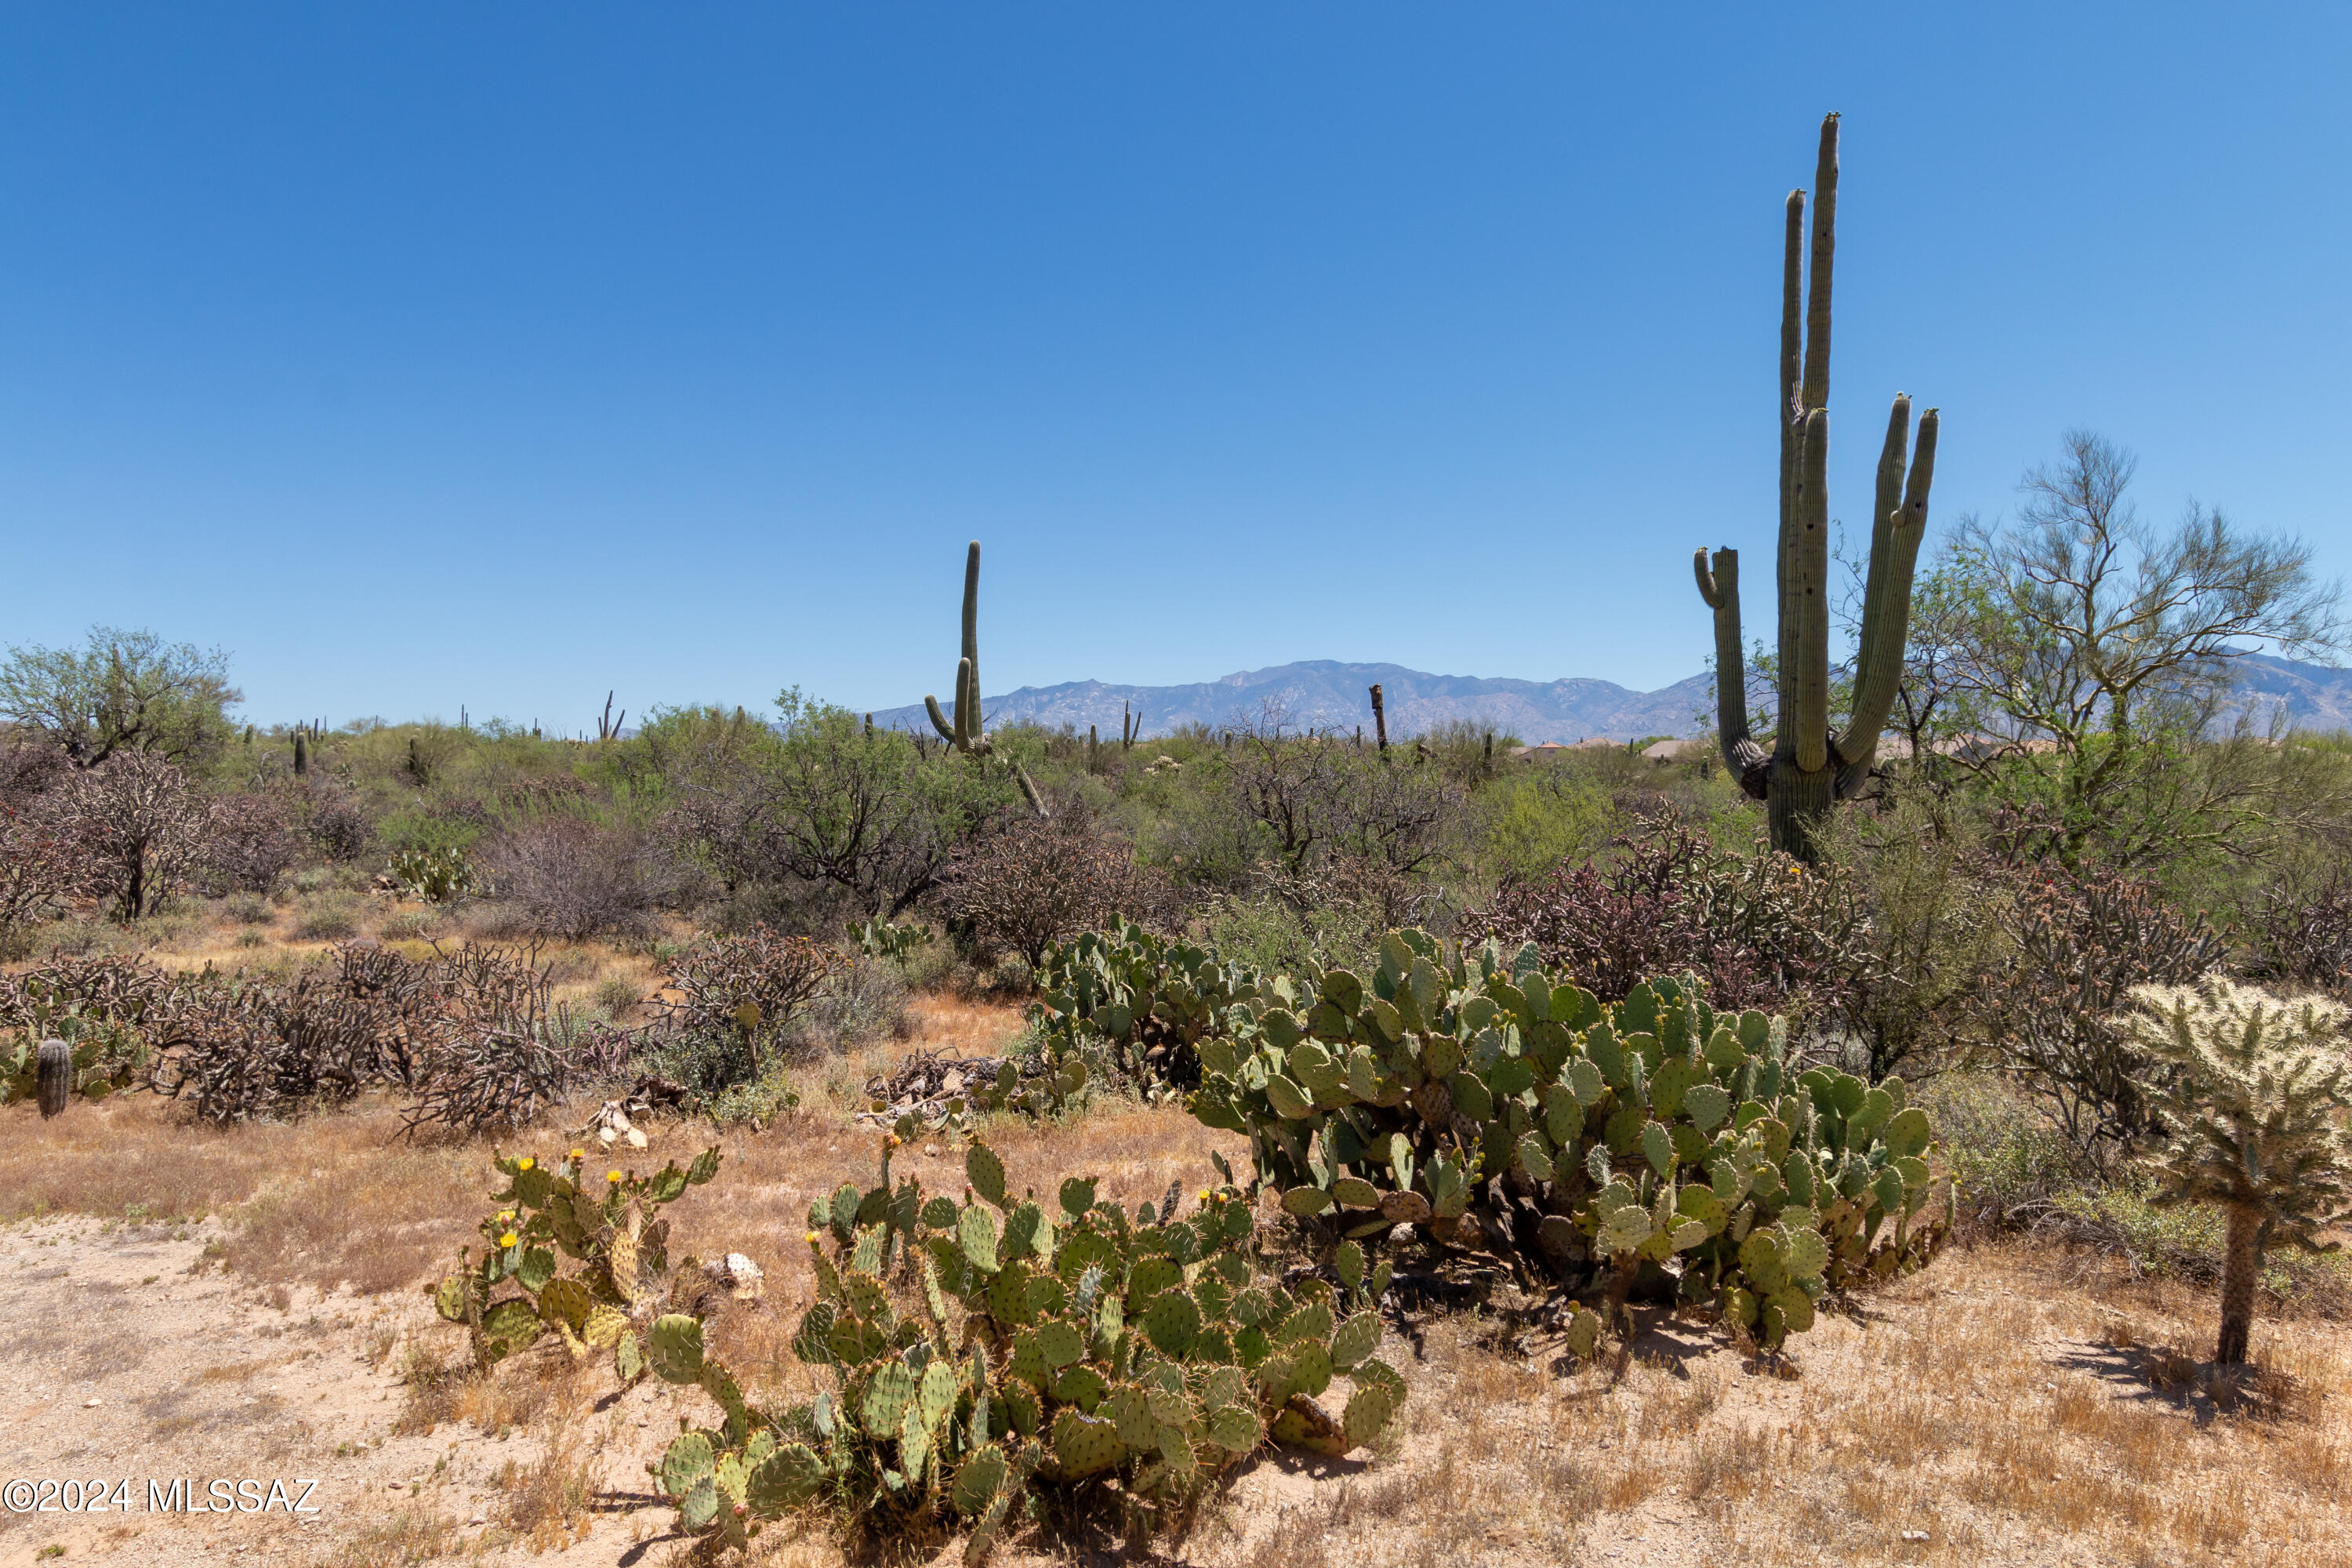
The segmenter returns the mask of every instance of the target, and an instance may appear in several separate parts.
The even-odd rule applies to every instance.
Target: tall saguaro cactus
[[[1810,861],[1814,856],[1813,832],[1836,801],[1858,794],[1866,782],[1900,680],[1916,556],[1925,529],[1938,426],[1936,408],[1920,415],[1916,452],[1908,453],[1912,408],[1906,394],[1894,399],[1878,467],[1852,713],[1842,731],[1829,725],[1827,455],[1832,282],[1838,172],[1839,116],[1832,112],[1822,123],[1814,192],[1810,274],[1806,263],[1806,192],[1792,190],[1787,200],[1778,403],[1780,431],[1778,588],[1778,726],[1769,753],[1749,733],[1736,550],[1697,551],[1694,563],[1699,594],[1715,616],[1719,742],[1727,762],[1748,795],[1766,801],[1772,846]]]
[[[969,544],[961,614],[961,655],[957,671],[952,721],[943,712],[934,695],[925,694],[925,709],[937,731],[958,752],[982,760],[993,754],[993,747],[983,732],[977,661],[977,624],[981,545],[976,539]],[[1040,818],[1050,818],[1050,813],[1026,772],[1008,758],[1006,763],[1031,807]]]

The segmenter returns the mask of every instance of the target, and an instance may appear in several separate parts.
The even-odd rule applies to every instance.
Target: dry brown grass
[[[1794,1353],[1794,1378],[1783,1378],[1707,1331],[1670,1328],[1650,1334],[1624,1383],[1598,1371],[1555,1372],[1556,1347],[1538,1340],[1518,1343],[1470,1318],[1432,1322],[1400,1355],[1413,1393],[1400,1455],[1348,1484],[1407,1499],[1380,1520],[1352,1521],[1331,1488],[1283,1512],[1244,1486],[1219,1562],[1239,1564],[1346,1563],[1351,1568],[1604,1559],[1616,1563],[2300,1563],[2352,1562],[2352,1524],[2336,1505],[2352,1472],[2352,1423],[2338,1399],[2352,1355],[2324,1324],[2264,1322],[2256,1336],[2263,1364],[2242,1379],[2218,1379],[2205,1367],[2166,1390],[2145,1375],[2147,1345],[2210,1346],[2214,1305],[2204,1295],[2102,1276],[2068,1284],[2073,1269],[2026,1250],[1983,1247],[1862,1302],[1858,1318],[1827,1318]]]
[[[2352,1414],[2342,1396],[2352,1358],[2339,1328],[2312,1316],[2257,1323],[2258,1367],[2223,1378],[2200,1363],[2215,1332],[2213,1292],[2020,1247],[1963,1251],[1821,1323],[1784,1363],[1766,1363],[1703,1327],[1655,1324],[1626,1378],[1566,1366],[1557,1343],[1512,1336],[1489,1317],[1424,1317],[1387,1351],[1413,1389],[1401,1434],[1367,1465],[1267,1458],[1248,1470],[1193,1538],[1161,1555],[1239,1568],[1402,1568],[1601,1561],[1626,1568],[1685,1564],[2352,1563]],[[490,1191],[488,1141],[409,1147],[382,1102],[295,1125],[205,1131],[148,1097],[127,1097],[42,1123],[29,1106],[0,1110],[0,1211],[222,1219],[218,1260],[277,1300],[308,1289],[401,1293],[352,1344],[405,1373],[395,1429],[415,1434],[453,1424],[532,1437],[501,1476],[503,1528],[522,1547],[545,1551],[580,1541],[600,1484],[628,1489],[634,1479],[595,1469],[610,1371],[536,1351],[483,1377],[466,1368],[463,1336],[436,1323],[410,1290],[436,1275],[472,1230]],[[637,1164],[688,1157],[715,1137],[727,1155],[719,1179],[673,1208],[673,1257],[745,1251],[767,1272],[765,1300],[714,1307],[712,1342],[762,1401],[803,1397],[818,1386],[786,1347],[812,1287],[802,1235],[811,1201],[876,1175],[878,1136],[848,1124],[865,1079],[909,1047],[883,1043],[805,1069],[802,1110],[758,1131],[670,1124]],[[987,1129],[1016,1187],[1050,1193],[1064,1174],[1089,1173],[1129,1205],[1206,1181],[1210,1149],[1238,1157],[1241,1144],[1172,1110],[1112,1104],[1062,1126],[1008,1122]],[[1020,1028],[1017,1009],[982,1001],[926,996],[916,1003],[917,1046],[995,1055]],[[337,1546],[333,1564],[417,1563],[463,1547],[457,1526],[438,1512],[383,1518]],[[894,1168],[950,1194],[961,1187],[961,1149],[942,1139],[900,1150]],[[797,1565],[842,1561],[824,1539],[780,1527],[763,1536],[754,1561]],[[606,951],[573,960],[572,985],[654,978],[646,961]],[[1031,1537],[1004,1561],[1094,1561],[1097,1547]],[[561,1118],[505,1144],[551,1153],[568,1143]],[[207,1377],[246,1380],[268,1364],[224,1357]]]

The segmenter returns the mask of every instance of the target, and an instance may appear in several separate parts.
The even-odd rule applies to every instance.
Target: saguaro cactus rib
[[[969,543],[961,613],[961,650],[953,689],[954,712],[951,721],[930,693],[923,698],[927,715],[942,738],[961,752],[983,760],[992,754],[993,747],[984,734],[977,665],[977,625],[981,546],[977,539]],[[1026,772],[1009,759],[1007,764],[1027,802],[1040,818],[1050,818],[1051,814]]]
[[[1878,468],[1853,714],[1842,734],[1832,731],[1828,708],[1828,402],[1839,121],[1832,113],[1822,124],[1813,200],[1808,276],[1805,192],[1791,192],[1785,207],[1782,321],[1776,398],[1780,424],[1777,592],[1780,709],[1773,749],[1768,756],[1751,735],[1748,716],[1736,551],[1699,552],[1694,564],[1700,593],[1716,619],[1719,745],[1747,794],[1766,800],[1774,847],[1811,859],[1812,829],[1836,799],[1861,792],[1900,681],[1916,552],[1924,534],[1937,426],[1935,409],[1921,415],[1916,451],[1906,461],[1911,411],[1907,395],[1895,398]]]

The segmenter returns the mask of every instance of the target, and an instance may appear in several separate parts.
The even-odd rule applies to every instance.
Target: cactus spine
[[[979,759],[992,755],[993,746],[984,734],[977,666],[977,624],[981,545],[977,539],[969,543],[961,615],[961,651],[953,694],[954,711],[951,723],[932,694],[924,697],[925,710],[936,730],[957,751]],[[1033,811],[1042,819],[1052,816],[1026,772],[1008,758],[1007,764]]]
[[[1773,847],[1811,860],[1813,828],[1837,800],[1857,795],[1866,781],[1900,679],[1916,554],[1924,533],[1938,426],[1938,411],[1929,408],[1919,418],[1916,455],[1908,455],[1911,405],[1906,394],[1894,399],[1878,468],[1853,712],[1842,732],[1830,730],[1827,581],[1829,513],[1825,478],[1829,435],[1828,389],[1839,117],[1833,112],[1822,124],[1816,173],[1810,279],[1806,268],[1806,193],[1791,191],[1785,211],[1782,326],[1778,385],[1780,455],[1778,595],[1779,722],[1770,753],[1750,735],[1736,550],[1697,551],[1694,563],[1699,594],[1715,615],[1719,744],[1745,792],[1766,802]]]

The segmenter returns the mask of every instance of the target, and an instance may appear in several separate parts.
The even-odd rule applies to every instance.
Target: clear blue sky
[[[228,648],[254,719],[503,715],[577,729],[604,700],[764,702],[787,682],[863,709],[950,690],[963,542],[985,541],[982,679],[990,692],[1077,678],[1167,683],[1307,658],[1387,660],[1442,672],[1664,684],[1699,669],[1710,636],[1687,569],[1697,543],[1769,547],[1780,202],[1808,181],[1820,113],[1844,111],[1832,510],[1857,517],[1888,397],[1899,387],[1946,411],[1936,517],[2011,506],[2016,475],[2081,423],[2139,449],[2143,508],[2168,517],[2193,492],[2249,524],[2312,537],[2331,575],[2351,568],[2352,11],[2341,6],[1655,6],[1097,4],[1060,5],[7,5],[0,38],[0,519],[9,569],[0,642],[58,643],[105,619]]]

